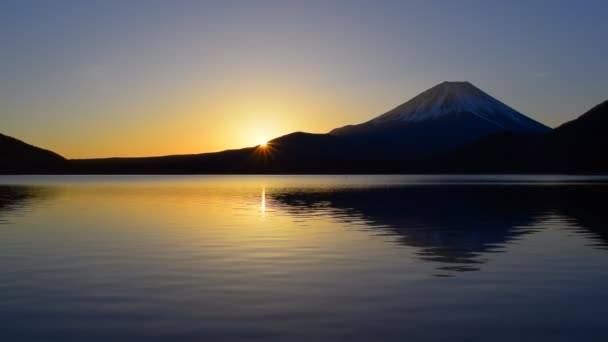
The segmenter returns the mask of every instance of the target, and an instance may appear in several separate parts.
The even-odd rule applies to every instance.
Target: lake
[[[210,341],[225,340],[372,341],[604,341],[608,318],[608,177],[569,176],[1,176],[0,181],[0,341]]]

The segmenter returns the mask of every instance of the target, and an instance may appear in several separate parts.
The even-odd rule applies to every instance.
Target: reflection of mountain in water
[[[4,223],[6,214],[12,212],[24,210],[30,206],[35,202],[46,199],[53,194],[50,188],[23,186],[14,186],[0,185],[0,224]]]
[[[602,212],[600,200],[608,193],[608,187],[599,185],[592,186],[580,185],[543,186],[513,185],[428,185],[400,187],[340,189],[276,193],[272,195],[274,200],[291,212],[301,214],[323,208],[335,217],[341,217],[346,213],[360,217],[374,227],[392,235],[397,235],[400,243],[418,248],[421,259],[445,263],[441,269],[461,271],[476,270],[478,264],[483,263],[482,254],[501,251],[508,242],[538,229],[535,224],[550,214],[562,215],[591,234],[591,238],[598,241],[597,246],[606,246],[608,242],[607,228],[608,214]]]

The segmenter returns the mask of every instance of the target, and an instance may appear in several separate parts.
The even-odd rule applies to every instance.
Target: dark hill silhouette
[[[608,127],[608,101],[604,101],[579,117],[556,128],[549,133],[543,135],[519,133],[505,133],[493,135],[479,140],[447,156],[442,164],[445,168],[460,172],[521,172],[544,173],[558,172],[565,173],[608,173],[608,161],[604,156],[608,147],[608,137],[605,132]]]
[[[608,150],[608,134],[605,132],[608,127],[608,101],[604,101],[573,121],[568,122],[554,129],[547,137],[546,145],[549,147],[545,150],[548,157],[552,158],[554,167],[564,167],[569,166],[576,170],[583,170],[588,171],[601,170],[608,171],[608,158],[605,157]]]
[[[316,173],[375,171],[379,168],[369,163],[371,152],[358,149],[352,144],[332,135],[296,132],[271,140],[265,147],[259,146],[213,153],[140,158],[118,158],[75,160],[71,161],[71,173],[124,173],[131,174],[144,173],[149,174],[216,173]]]
[[[0,134],[0,174],[38,173],[50,173],[63,172],[67,165],[67,160],[55,153],[38,147],[33,146],[11,137]]]

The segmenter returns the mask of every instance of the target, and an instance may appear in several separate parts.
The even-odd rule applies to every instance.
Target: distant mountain
[[[550,128],[514,110],[468,82],[444,82],[427,90],[403,104],[384,114],[362,124],[346,126],[332,130],[328,134],[342,137],[355,143],[363,143],[367,146],[373,146],[376,150],[385,152],[385,158],[416,159],[434,156],[465,145],[486,136],[502,132],[531,133],[549,133]]]
[[[55,153],[38,147],[33,146],[11,137],[0,134],[0,173],[8,174],[21,173],[52,173],[64,171],[67,164],[67,160]]]

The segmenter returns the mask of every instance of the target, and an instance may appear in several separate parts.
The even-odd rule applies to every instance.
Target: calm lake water
[[[0,341],[214,341],[218,340],[471,341],[605,341],[608,316],[608,181],[602,177],[524,176],[122,176],[18,177],[0,177]]]

